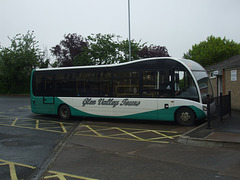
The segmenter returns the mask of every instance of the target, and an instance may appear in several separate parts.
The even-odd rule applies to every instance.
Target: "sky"
[[[48,49],[60,43],[64,38],[64,34],[73,33],[86,37],[92,34],[111,34],[120,35],[123,40],[128,39],[129,34],[128,19],[128,0],[0,0],[0,46],[9,47],[11,43],[8,37],[13,38],[17,33],[25,34],[29,31],[33,31],[41,49]],[[240,44],[240,0],[144,0],[130,0],[131,39],[144,43],[163,46],[167,48],[170,56],[181,58],[193,45],[205,40],[208,36],[213,35],[217,37],[225,37]]]

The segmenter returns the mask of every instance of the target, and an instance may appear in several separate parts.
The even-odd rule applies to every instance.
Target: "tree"
[[[42,63],[46,65],[43,52],[41,52],[38,46],[38,42],[35,39],[34,33],[28,31],[26,35],[17,34],[14,38],[10,39],[11,43],[10,47],[0,47],[0,89],[1,93],[22,93],[29,92],[29,87],[30,77],[31,71],[35,68],[40,66],[40,59]]]
[[[136,60],[140,58],[139,55],[139,51],[143,48],[146,43],[141,44],[141,41],[137,42],[134,41],[136,40],[131,40],[131,60]],[[129,40],[124,40],[120,42],[119,50],[121,51],[122,57],[120,61],[119,61],[120,63],[129,61]]]
[[[185,52],[183,57],[187,59],[191,59],[197,62],[203,66],[205,67],[222,61],[227,59],[233,56],[240,54],[240,44],[237,43],[232,40],[229,40],[224,37],[222,40],[220,37],[209,36],[206,40],[207,41],[203,41],[198,44],[193,45],[191,49],[186,53]]]
[[[48,68],[48,67],[50,64],[50,57],[48,55],[48,51],[46,47],[40,54],[39,58],[38,67],[41,68]]]
[[[61,66],[94,65],[98,65],[120,63],[129,61],[129,40],[120,40],[120,36],[113,34],[99,34],[101,33],[95,35],[93,34],[87,37],[86,39],[76,34],[69,34],[64,36],[65,39],[61,41],[59,45],[57,45],[51,49],[52,54],[58,59],[53,65],[54,67]],[[166,47],[162,46],[156,46],[150,45],[149,47],[145,46],[146,43],[141,44],[141,41],[137,42],[135,40],[131,40],[131,60],[135,60],[137,59],[149,57],[164,57],[169,56]]]
[[[81,35],[77,35],[76,33],[71,34],[69,33],[68,35],[64,35],[64,40],[60,41],[60,44],[55,46],[50,49],[51,53],[56,57],[57,63],[55,63],[55,66],[71,66],[74,64],[74,60],[75,58],[79,58],[79,54],[83,53],[84,52],[88,49],[88,43]]]
[[[151,45],[148,47],[149,46],[144,46],[138,53],[139,57],[142,58],[160,57],[169,57],[168,51],[166,47],[164,46],[159,46]]]
[[[118,38],[120,38],[121,37],[114,34],[105,34],[103,35],[99,33],[99,34],[88,36],[88,40],[90,45],[89,49],[90,57],[93,63],[93,64],[98,65],[108,64],[112,64],[116,63],[120,61],[122,57],[120,52],[119,51],[119,43]]]

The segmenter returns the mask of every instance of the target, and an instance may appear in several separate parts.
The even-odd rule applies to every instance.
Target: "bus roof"
[[[192,60],[184,59],[179,59],[179,61],[186,65],[190,70],[195,71],[205,71],[205,69],[198,63]]]
[[[117,64],[101,65],[82,66],[78,66],[64,67],[52,68],[48,68],[34,69],[37,71],[49,71],[62,70],[79,69],[97,68],[101,68],[114,67],[121,66],[129,64],[132,64],[145,61],[154,60],[171,60],[179,62],[185,66],[186,66],[191,70],[195,70],[200,71],[205,70],[201,65],[194,61],[193,60],[181,59],[170,57],[156,57],[152,58],[148,58],[136,60],[130,62],[126,62]]]

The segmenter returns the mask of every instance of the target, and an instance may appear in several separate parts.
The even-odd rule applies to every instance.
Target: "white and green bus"
[[[62,119],[66,120],[73,116],[96,117],[100,117],[151,120],[175,121],[182,125],[192,125],[195,120],[206,118],[206,104],[207,94],[213,96],[212,87],[205,69],[197,63],[191,60],[181,59],[177,59],[168,57],[162,58],[153,58],[143,59],[125,63],[108,65],[69,67],[56,68],[36,69],[32,71],[31,82],[31,108],[33,113],[59,115]]]

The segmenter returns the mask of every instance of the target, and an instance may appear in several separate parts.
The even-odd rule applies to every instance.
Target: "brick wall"
[[[234,69],[229,69],[225,70],[225,94],[228,94],[229,91],[231,91],[232,99],[232,109],[240,110],[240,68],[232,68]],[[231,81],[231,70],[237,70],[237,81]]]
[[[232,99],[232,109],[240,110],[240,66],[239,68],[235,68],[229,69],[224,70],[223,83],[224,83],[223,88],[223,90],[225,94],[226,96],[230,90],[231,91]],[[211,81],[215,98],[217,95],[217,77],[215,78],[210,78],[210,81]],[[231,70],[237,70],[237,81],[231,81]],[[209,77],[210,77],[210,73],[208,73]]]

